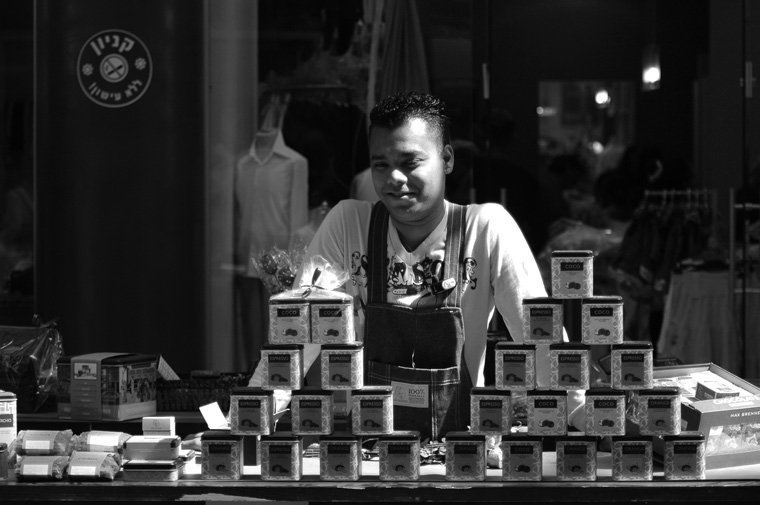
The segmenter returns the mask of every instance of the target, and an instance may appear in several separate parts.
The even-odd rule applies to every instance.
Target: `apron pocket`
[[[460,377],[460,370],[456,367],[436,369],[426,369],[402,367],[369,361],[366,369],[368,385],[389,385],[393,387],[394,430],[415,430],[420,432],[422,439],[438,440],[448,432],[465,430],[469,420],[469,403],[459,396],[463,394]]]

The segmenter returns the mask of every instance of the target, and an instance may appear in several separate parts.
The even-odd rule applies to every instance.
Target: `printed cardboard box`
[[[728,467],[760,463],[760,388],[712,363],[703,364],[656,367],[654,371],[655,387],[678,387],[681,391],[681,422],[683,431],[698,431],[704,433],[707,440],[706,459],[707,469]],[[702,400],[697,397],[697,386],[706,377],[718,381],[740,393],[736,396]]]
[[[124,420],[156,415],[156,387],[158,356],[126,353],[96,353],[71,357],[60,357],[57,362],[58,388],[58,414],[60,418],[103,420]]]

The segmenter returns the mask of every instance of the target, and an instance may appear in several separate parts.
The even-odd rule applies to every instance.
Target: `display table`
[[[299,481],[265,482],[260,479],[258,466],[245,466],[243,479],[236,481],[212,481],[200,479],[200,464],[187,464],[185,475],[177,482],[124,482],[119,475],[114,482],[98,483],[19,483],[14,480],[0,481],[0,502],[76,501],[130,502],[143,501],[244,501],[267,500],[297,502],[320,502],[337,501],[355,503],[387,502],[392,503],[410,502],[535,503],[550,502],[634,502],[661,503],[681,502],[700,503],[727,502],[757,502],[760,492],[760,465],[707,470],[707,481],[665,481],[662,472],[655,471],[654,480],[649,482],[616,482],[611,480],[610,453],[598,453],[597,481],[583,482],[561,482],[556,480],[556,455],[552,452],[544,452],[544,480],[540,482],[503,482],[500,469],[489,469],[486,482],[451,482],[445,480],[445,467],[441,465],[424,465],[420,481],[388,482],[378,480],[378,461],[363,461],[363,478],[358,481],[324,482],[319,479],[319,458],[304,457],[304,477]]]

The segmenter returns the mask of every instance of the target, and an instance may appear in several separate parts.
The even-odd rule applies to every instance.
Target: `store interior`
[[[689,364],[714,363],[757,385],[760,379],[760,201],[760,109],[752,63],[760,58],[760,4],[747,0],[86,0],[5,0],[0,3],[0,275],[0,326],[24,326],[55,319],[67,355],[101,352],[159,353],[180,375],[196,370],[247,372],[259,358],[257,343],[268,330],[267,299],[278,289],[262,271],[262,256],[277,249],[297,268],[298,255],[330,207],[343,199],[363,196],[360,185],[367,165],[366,112],[384,95],[409,89],[434,93],[449,104],[457,163],[447,183],[449,200],[460,203],[501,202],[519,223],[548,282],[552,250],[593,250],[595,255],[595,293],[624,297],[626,339],[654,342],[657,358]],[[121,33],[147,55],[127,99],[94,91],[96,84],[85,69],[99,37]],[[278,140],[289,155],[288,165],[257,179],[246,169],[257,153],[263,158]],[[490,324],[495,339],[509,338],[498,318]],[[657,66],[659,79],[642,82],[651,63]]]

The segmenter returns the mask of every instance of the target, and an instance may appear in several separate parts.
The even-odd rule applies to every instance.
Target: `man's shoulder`
[[[467,213],[468,221],[482,222],[487,223],[497,220],[502,220],[508,217],[509,215],[505,208],[501,205],[496,203],[484,203],[480,204],[469,204],[467,207]]]
[[[336,213],[345,216],[358,216],[356,217],[370,216],[372,211],[373,203],[368,201],[352,199],[346,199],[338,202],[334,209]]]

